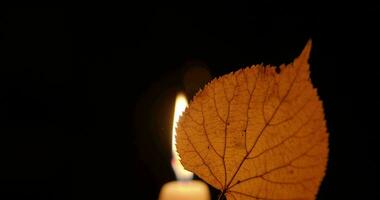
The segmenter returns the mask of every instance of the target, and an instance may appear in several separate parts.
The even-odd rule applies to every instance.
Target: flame
[[[193,173],[184,169],[184,168],[180,162],[180,160],[176,147],[176,131],[177,123],[183,111],[184,111],[188,104],[186,97],[183,93],[179,93],[176,98],[174,113],[173,123],[172,130],[172,156],[173,156],[171,164],[176,176],[178,180],[191,180],[193,177]]]

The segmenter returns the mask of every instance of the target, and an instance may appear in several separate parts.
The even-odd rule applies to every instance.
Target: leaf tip
[[[299,57],[301,59],[307,62],[308,58],[309,59],[312,46],[312,39],[310,38],[307,42]]]
[[[313,40],[309,39],[306,44],[299,56],[295,58],[294,62],[293,63],[294,65],[302,68],[306,70],[307,71],[309,71],[309,63],[308,63],[310,56],[312,45],[312,41]]]

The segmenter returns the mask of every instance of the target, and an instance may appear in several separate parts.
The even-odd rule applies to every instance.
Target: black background
[[[84,8],[72,9],[50,8],[21,8],[1,9],[0,34],[0,199],[128,199],[135,195],[140,199],[156,199],[162,184],[175,179],[170,166],[170,138],[172,114],[175,95],[181,89],[190,97],[207,80],[249,65],[260,63],[277,65],[291,62],[300,52],[309,38],[313,38],[313,49],[311,55],[311,77],[324,103],[330,138],[330,158],[326,178],[322,184],[318,199],[377,199],[379,186],[378,143],[378,131],[379,99],[378,48],[379,24],[376,6],[357,6],[332,8],[328,5],[313,5],[302,8],[282,9],[254,5],[234,6],[227,4],[210,7],[189,5],[176,7],[151,5],[129,6],[124,5],[113,8]],[[189,88],[184,76],[193,66],[202,66],[208,69],[209,74]],[[218,193],[212,189],[213,196]]]

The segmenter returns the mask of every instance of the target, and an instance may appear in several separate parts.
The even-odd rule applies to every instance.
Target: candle
[[[192,180],[193,176],[192,172],[185,170],[179,160],[179,156],[176,149],[176,143],[175,139],[176,131],[176,124],[182,112],[184,111],[188,104],[185,95],[180,93],[177,96],[175,104],[175,109],[173,121],[172,132],[172,160],[171,164],[176,176],[178,181],[173,181],[165,184],[161,189],[159,197],[159,200],[210,200],[210,194],[208,188],[206,184],[200,181],[196,181]]]
[[[177,181],[171,181],[173,182],[166,183],[162,188],[160,194],[159,200],[209,200],[210,198],[208,188],[206,184],[200,181],[189,181],[185,182]]]

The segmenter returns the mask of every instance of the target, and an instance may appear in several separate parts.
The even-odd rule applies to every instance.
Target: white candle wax
[[[210,196],[208,186],[204,183],[200,181],[173,181],[165,184],[161,189],[159,197],[159,200],[210,200]]]

